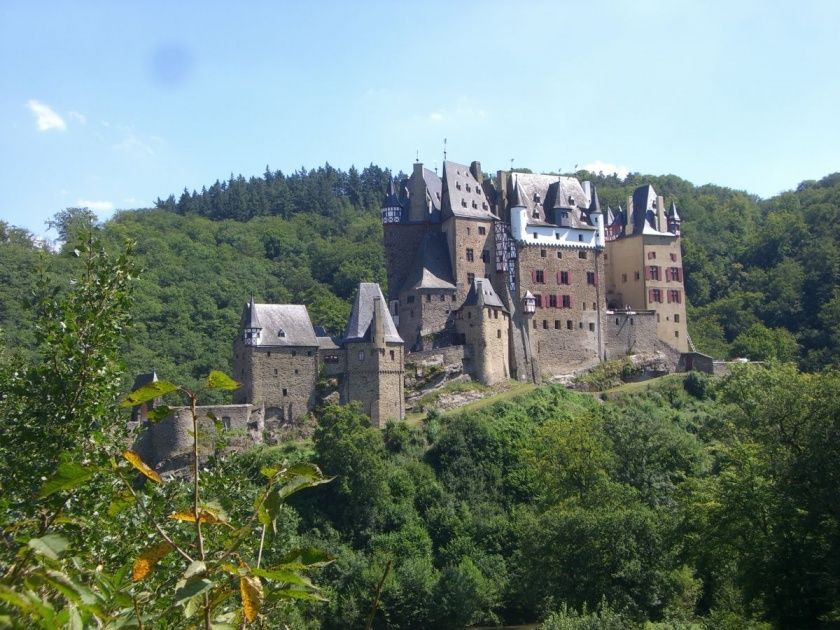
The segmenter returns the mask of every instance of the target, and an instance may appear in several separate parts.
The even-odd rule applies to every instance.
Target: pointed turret
[[[381,211],[382,223],[399,223],[402,216],[402,208],[394,186],[394,179],[389,176],[389,184],[385,195],[382,202]]]
[[[596,246],[601,248],[605,246],[606,237],[605,232],[604,217],[600,207],[600,202],[598,197],[596,188],[593,183],[592,189],[592,193],[590,205],[588,213],[590,223],[597,229]]]
[[[246,307],[246,311],[245,324],[243,330],[243,340],[246,345],[257,345],[259,339],[261,334],[262,327],[258,318],[257,307],[253,295],[252,295],[249,303]]]
[[[667,230],[679,237],[681,230],[681,219],[678,213],[675,202],[672,201],[672,204],[667,217]]]
[[[514,240],[521,241],[526,239],[526,229],[528,221],[528,212],[525,200],[526,196],[517,180],[512,180],[512,192],[510,200],[511,235]]]
[[[615,216],[610,206],[608,205],[605,219],[605,223],[607,226],[611,226],[614,222],[615,220]]]

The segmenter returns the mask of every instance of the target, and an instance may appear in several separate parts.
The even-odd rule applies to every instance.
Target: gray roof
[[[668,214],[668,217],[675,220],[680,221],[680,217],[677,211],[676,203],[672,201],[672,204],[670,210]]]
[[[158,381],[157,373],[153,370],[152,372],[138,374],[136,378],[132,387],[132,392],[142,387]]]
[[[634,234],[642,233],[644,229],[644,224],[649,220],[648,211],[655,209],[657,195],[652,185],[646,185],[636,188],[632,197],[633,205],[631,221]],[[653,224],[649,227],[655,227]]]
[[[429,198],[430,198],[432,205],[432,212],[441,210],[442,204],[442,181],[434,171],[424,168],[423,171],[423,177],[425,181]]]
[[[483,278],[474,279],[463,305],[464,306],[492,307],[499,308],[507,312],[507,310],[495,291],[489,279]]]
[[[306,307],[302,305],[256,304],[252,302],[245,307],[243,322],[253,322],[255,317],[260,325],[261,331],[260,336],[255,340],[257,346],[267,347],[284,346],[307,347],[315,347],[319,345],[309,316]]]
[[[490,220],[499,218],[492,212],[492,207],[486,197],[483,188],[471,173],[469,167],[446,160],[443,164],[443,182],[445,187],[444,194],[448,201],[443,208],[444,218],[451,216]]]
[[[373,311],[375,300],[379,297],[379,306],[384,328],[384,337],[386,342],[404,343],[399,335],[387,307],[387,303],[377,283],[360,283],[343,341],[356,341],[369,340],[369,332],[373,318]]]
[[[564,210],[569,212],[569,227],[579,228],[589,226],[588,221],[581,218],[589,210],[587,197],[579,181],[572,177],[524,173],[512,173],[510,180],[513,191],[512,198],[520,196],[520,205],[527,207],[529,225],[557,225],[555,213]]]
[[[381,205],[382,208],[393,207],[401,207],[400,202],[396,194],[393,178],[389,178],[389,184]]]
[[[335,350],[339,349],[339,347],[330,336],[325,337],[319,336],[317,339],[319,350],[326,351],[331,350]]]
[[[446,289],[455,290],[455,286],[451,268],[447,244],[443,233],[428,233],[424,237],[419,246],[412,269],[403,285],[402,290],[419,289]]]

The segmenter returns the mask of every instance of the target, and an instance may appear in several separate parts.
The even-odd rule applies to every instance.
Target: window
[[[441,302],[445,302],[446,298],[446,295],[444,294],[440,294],[439,298]]]
[[[362,362],[365,358],[365,352],[364,350],[360,350],[358,353],[358,361]]]
[[[557,257],[558,259],[562,259],[562,252],[558,251],[557,253]]]
[[[462,199],[461,202],[462,207],[467,207],[467,203],[465,199]],[[469,234],[469,228],[467,228],[468,232]]]
[[[537,322],[534,318],[533,323],[533,327],[535,331],[537,328]]]
[[[660,315],[658,312],[656,316],[657,318],[657,323],[660,323],[661,319],[660,320]]]
[[[486,264],[489,260],[489,251],[485,249],[482,252],[481,258],[483,263],[484,261]]]
[[[299,369],[296,368],[294,371],[294,372],[296,375],[299,374]]]
[[[547,320],[543,320],[542,322],[542,326],[544,330],[547,330],[548,328],[548,322]]]
[[[285,338],[286,337],[286,333],[285,332],[282,328],[278,330],[277,336],[281,338]]]
[[[558,284],[565,285],[570,284],[570,272],[566,271],[561,271],[558,275]]]
[[[284,388],[283,387],[282,394],[284,397],[288,396],[288,389]]]
[[[579,322],[579,329],[582,329],[583,327],[583,322]]]
[[[680,316],[679,314],[675,314],[674,317],[674,323],[679,323],[680,321]]]
[[[627,282],[627,274],[625,273],[623,274],[622,275],[622,282],[625,283]]]
[[[682,281],[682,272],[681,268],[677,267],[670,267],[667,271],[667,281],[673,281],[677,282]]]
[[[470,235],[471,231],[471,229],[470,227],[466,227],[466,231],[467,235]],[[462,204],[465,206],[466,206],[466,202],[462,200]]]
[[[635,273],[634,271],[634,278],[636,281],[640,280],[640,272],[636,271]]]
[[[651,302],[662,303],[662,293],[661,289],[649,289],[649,301]]]
[[[501,338],[501,329],[498,329],[497,332],[497,338]]]
[[[271,351],[267,352],[267,357],[270,358],[271,356],[271,352],[269,352]]]
[[[557,308],[557,296],[553,294],[552,294],[550,295],[549,296],[549,307],[553,308]]]
[[[677,254],[675,253],[670,253],[670,260],[676,262],[677,260]]]
[[[567,320],[566,325],[566,326],[568,330],[572,330],[573,328],[573,324],[572,320]]]
[[[390,358],[392,361],[395,360],[395,352],[394,350],[390,350]]]
[[[656,281],[660,281],[660,267],[652,265],[646,268],[647,274],[647,279]]]
[[[541,249],[540,254],[541,258],[545,258],[547,254],[547,253],[545,249]]]
[[[581,242],[583,241],[583,236],[582,234],[578,234],[578,241]]]
[[[535,305],[538,309],[543,307],[542,296],[541,294],[536,294],[535,296],[534,294],[535,301]]]
[[[555,330],[559,330],[561,328],[561,324],[560,320],[554,320],[554,326]]]
[[[538,238],[538,234],[536,233],[534,233],[533,236],[534,239],[537,239]]]
[[[534,281],[537,283],[544,284],[545,282],[544,271],[542,270],[535,270],[534,277]]]
[[[478,229],[478,234],[481,235],[485,235],[486,233],[486,227],[482,226],[479,226]]]
[[[555,232],[555,236],[556,240],[560,240],[560,234],[559,232]]]
[[[582,259],[587,259],[587,252],[582,250],[581,249],[578,253],[579,258]]]
[[[414,303],[415,297],[414,295],[408,295],[406,299],[407,304],[411,304]]]
[[[569,295],[563,295],[562,298],[562,307],[565,308],[571,308],[571,296]]]
[[[431,294],[426,294],[425,297],[427,303],[430,302],[431,302]]]
[[[647,254],[647,259],[649,260],[656,259],[656,252],[654,251],[649,251]]]
[[[668,303],[681,303],[681,292],[678,290],[668,290]]]
[[[276,367],[274,370],[274,374],[275,376],[278,375],[278,370]]]
[[[679,331],[675,331],[674,334],[675,338],[678,338],[679,336]]]
[[[307,355],[308,357],[312,357],[312,351],[307,351]]]
[[[590,285],[595,285],[596,283],[596,277],[595,272],[587,272],[587,284]]]
[[[467,276],[467,281],[468,285],[472,285],[475,279],[475,275],[472,273],[468,273]]]
[[[595,328],[595,324],[590,322],[589,325],[589,330],[590,332],[594,332]]]
[[[469,263],[474,261],[474,252],[472,248],[467,248],[466,251],[466,259]]]

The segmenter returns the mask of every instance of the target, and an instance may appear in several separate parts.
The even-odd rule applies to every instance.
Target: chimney
[[[371,326],[371,340],[377,348],[385,348],[384,331],[384,324],[382,314],[383,303],[381,297],[375,297],[373,303],[373,316]]]
[[[483,174],[481,169],[481,165],[479,161],[473,161],[470,166],[470,171],[473,176],[477,181],[480,185],[483,181]]]

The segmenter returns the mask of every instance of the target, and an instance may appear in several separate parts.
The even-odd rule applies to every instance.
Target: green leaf
[[[65,551],[68,546],[68,542],[64,537],[57,534],[48,534],[39,538],[33,538],[28,541],[28,545],[37,553],[53,560],[57,560],[61,553]]]
[[[292,550],[283,556],[280,560],[280,566],[284,568],[291,568],[291,565],[298,565],[302,567],[322,567],[327,565],[334,561],[334,557],[322,550],[317,548],[309,547],[307,548],[297,548]]]
[[[315,588],[309,579],[292,571],[279,569],[263,569],[255,568],[250,571],[254,575],[262,577],[271,581],[292,584]]]
[[[210,372],[207,381],[207,388],[210,389],[234,390],[239,388],[241,384],[237,382],[221,371],[214,370]]]
[[[319,479],[306,476],[297,476],[292,478],[286,483],[275,490],[282,500],[302,490],[327,483],[333,480],[333,478],[326,478],[322,477]]]
[[[85,586],[76,582],[62,572],[53,570],[49,570],[46,574],[46,581],[71,601],[89,607],[97,604],[97,598],[92,591]]]
[[[209,579],[201,577],[195,576],[185,581],[181,580],[178,584],[180,585],[177,589],[174,596],[175,600],[175,605],[180,605],[186,603],[193,598],[207,591],[213,587],[213,583]]]
[[[164,419],[169,416],[172,412],[172,407],[165,405],[160,405],[151,410],[147,412],[146,416],[149,421],[153,423],[156,423]]]
[[[128,492],[125,492],[113,498],[108,508],[108,516],[113,517],[131,507],[135,504],[136,500],[134,496]]]
[[[189,566],[185,572],[183,576],[184,579],[188,579],[194,576],[206,573],[207,569],[205,562],[198,560],[194,560]]]
[[[144,386],[130,393],[120,404],[121,407],[133,407],[170,393],[179,389],[178,386],[166,381],[155,381]]]
[[[74,488],[80,486],[91,478],[96,471],[96,467],[84,466],[75,462],[63,462],[58,467],[56,474],[50,479],[44,483],[39,492],[39,498],[44,498],[57,492]]]

